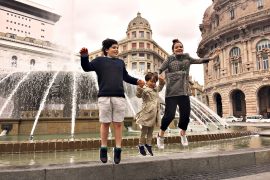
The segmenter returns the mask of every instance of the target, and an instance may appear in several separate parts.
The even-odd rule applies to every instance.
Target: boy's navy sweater
[[[89,63],[89,56],[81,56],[81,65],[83,70],[88,72],[89,71],[95,71],[97,75],[98,80],[99,90],[98,97],[125,97],[124,92],[123,81],[135,85],[137,84],[138,79],[135,78],[130,76],[126,70],[124,62],[120,59],[116,58],[102,57],[98,57],[93,60]]]

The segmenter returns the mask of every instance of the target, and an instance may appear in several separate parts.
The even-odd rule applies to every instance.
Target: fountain
[[[26,72],[18,72],[4,73],[0,74],[0,103],[1,107],[0,114],[0,122],[2,130],[1,135],[3,143],[1,150],[5,152],[28,152],[34,151],[38,152],[70,150],[71,149],[90,149],[99,147],[100,140],[89,137],[98,137],[99,127],[98,117],[97,96],[98,88],[95,72],[86,73],[78,70],[52,71],[43,71],[39,69]],[[191,132],[211,132],[216,134],[214,135],[205,134],[198,136],[189,135],[189,141],[196,141],[237,137],[250,134],[250,132],[239,133],[237,132],[229,134],[214,131],[228,128],[230,126],[204,104],[195,98],[191,96],[191,116],[192,120],[188,129]],[[128,137],[122,141],[124,146],[131,146],[135,144],[141,127],[137,125],[133,119],[134,115],[141,109],[141,99],[136,97],[136,86],[130,85],[125,83],[124,86],[128,106],[124,123],[124,134]],[[177,120],[179,116],[179,111],[177,111],[176,118],[169,127],[167,141],[173,143],[179,141],[177,124]],[[110,128],[110,136],[109,145],[113,146],[112,132]],[[160,99],[164,102],[165,89],[160,94]],[[139,73],[131,72],[133,76],[142,78]],[[162,108],[164,111],[164,103],[162,103]],[[134,138],[127,138],[132,135]],[[28,138],[24,137],[28,135]]]

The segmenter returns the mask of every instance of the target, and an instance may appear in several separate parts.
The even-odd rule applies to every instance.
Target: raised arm
[[[190,56],[189,55],[188,53],[189,60],[190,58],[190,63],[193,64],[198,64],[207,63],[212,59],[208,57],[206,58],[194,58]]]
[[[159,69],[159,74],[160,74],[167,69],[170,61],[170,55],[161,65],[161,67]]]
[[[95,70],[92,62],[89,62],[89,57],[87,48],[83,48],[80,50],[81,60],[81,66],[83,70],[87,72],[89,71],[93,71]]]
[[[218,57],[221,51],[220,49],[217,49],[213,54],[211,57],[202,58],[198,59],[190,57],[189,54],[187,54],[190,60],[191,64],[198,64],[207,63],[212,60]]]

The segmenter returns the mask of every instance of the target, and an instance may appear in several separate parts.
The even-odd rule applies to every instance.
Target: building
[[[208,105],[221,116],[229,116],[227,115],[242,116],[260,114],[266,117],[270,118],[270,75],[269,70],[270,48],[270,0],[213,0],[212,5],[206,9],[200,29],[202,35],[202,39],[198,47],[197,53],[201,57],[209,56],[218,51],[220,55],[216,59],[204,65],[205,89]]]
[[[26,0],[10,0],[6,1],[2,0],[0,2],[0,54],[1,64],[0,71],[5,72],[14,71],[14,69],[27,70],[37,67],[50,70],[54,67],[58,67],[57,63],[61,64],[60,59],[70,60],[71,54],[64,48],[52,43],[53,35],[53,29],[55,24],[61,17],[48,8]]]
[[[141,16],[141,13],[137,13],[137,17],[130,21],[126,33],[126,37],[122,40],[118,41],[119,47],[119,57],[124,60],[127,68],[141,72],[154,71],[158,71],[158,69],[162,63],[167,57],[168,53],[157,44],[152,38],[152,31],[151,27],[149,23],[146,19]],[[103,54],[101,50],[97,50],[89,54],[90,59],[93,59],[98,56],[102,56]]]

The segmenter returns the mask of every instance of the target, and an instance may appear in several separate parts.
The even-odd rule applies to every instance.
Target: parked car
[[[224,118],[226,122],[242,122],[243,119],[242,118],[238,118],[234,116],[229,116],[225,118]]]
[[[246,122],[264,122],[262,121],[263,117],[262,115],[261,115],[250,115],[246,116]]]
[[[269,117],[268,119],[264,118],[263,119],[262,117],[261,122],[265,122],[269,123],[270,121]]]

